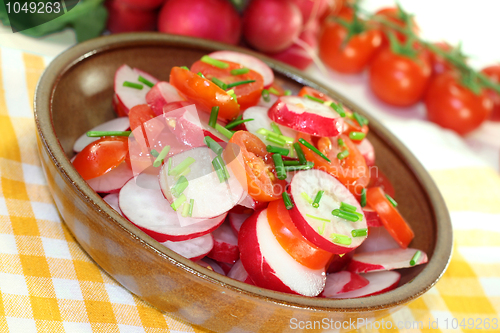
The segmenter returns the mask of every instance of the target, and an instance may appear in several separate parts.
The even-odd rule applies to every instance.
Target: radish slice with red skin
[[[335,255],[333,256],[331,261],[328,266],[327,270],[326,270],[328,274],[333,273],[335,273],[344,270],[352,259],[352,258],[354,254],[354,250],[343,255]]]
[[[207,257],[205,257],[197,261],[196,262],[196,263],[204,267],[217,273],[225,276],[226,274],[225,270],[214,260],[211,259]]]
[[[123,215],[119,207],[119,201],[118,194],[116,193],[112,193],[103,197],[103,200],[112,208],[116,211],[121,215],[123,216]]]
[[[234,264],[239,258],[238,240],[231,227],[227,221],[220,226],[215,230],[211,233],[214,239],[214,245],[211,251],[206,256],[217,261]]]
[[[269,225],[267,217],[267,209],[255,213],[243,223],[238,236],[240,251],[240,258],[245,269],[255,284],[261,287],[283,292],[292,293],[313,297],[319,295],[324,288],[326,276],[324,269],[313,270],[304,266],[299,263],[284,250],[276,239]]]
[[[146,174],[141,174],[140,176],[130,180],[125,185],[120,191],[119,196],[119,205],[122,212],[125,217],[140,229],[159,242],[164,242],[168,240],[175,241],[179,241],[186,240],[202,236],[211,232],[224,222],[226,214],[210,219],[201,219],[183,218],[180,213],[174,211],[168,202],[163,196],[159,188],[157,176]]]
[[[135,106],[141,104],[146,104],[146,94],[150,91],[150,87],[138,81],[139,76],[142,76],[154,84],[158,82],[158,79],[143,71],[133,68],[131,68],[125,64],[119,67],[115,73],[114,82],[114,90],[116,99],[115,104],[117,104],[115,108],[119,109],[127,115],[130,109]],[[141,84],[144,88],[138,89],[122,86],[125,81]],[[117,114],[121,115],[121,113],[117,109]]]
[[[245,220],[251,216],[250,214],[245,214],[229,213],[228,215],[228,219],[231,227],[236,236],[237,235],[238,235],[240,229]]]
[[[368,285],[362,288],[352,291],[336,295],[329,297],[330,298],[337,298],[342,299],[351,298],[355,298],[371,296],[384,293],[394,289],[398,286],[401,276],[400,272],[392,271],[379,271],[381,272],[376,272],[361,274],[360,275],[365,278],[369,281]]]
[[[227,275],[234,265],[222,262],[216,262],[221,268],[224,272],[226,276]],[[211,260],[211,259],[207,257],[204,259],[208,259]]]
[[[197,107],[193,104],[192,104],[184,108],[185,110],[181,117],[178,117],[179,124],[181,128],[187,133],[196,133],[201,132],[205,136],[209,136],[217,142],[227,142],[230,140],[223,135],[214,128],[208,125],[209,121],[210,115],[204,112],[198,112]],[[168,118],[172,116],[172,112],[178,112],[176,111],[172,111],[164,114]]]
[[[365,159],[366,163],[368,167],[371,167],[375,165],[375,151],[373,146],[370,141],[366,138],[359,143],[354,142],[357,146],[360,152],[363,156]]]
[[[279,124],[301,132],[316,136],[327,137],[332,137],[337,136],[343,131],[343,119],[329,106],[303,97],[295,96],[281,96],[275,104],[269,109],[268,114],[269,118]]]
[[[244,207],[254,210],[256,210],[267,207],[267,202],[260,202],[254,199],[249,195],[245,195],[242,199],[238,204]]]
[[[366,286],[369,284],[369,281],[365,278],[358,274],[346,271],[340,271],[340,272],[329,274],[326,279],[325,287],[321,295],[323,297],[331,297],[340,294],[357,290]]]
[[[162,242],[161,244],[173,251],[193,261],[197,261],[206,256],[210,252],[213,247],[214,243],[213,238],[211,234],[207,234],[202,236],[182,241],[170,241]]]
[[[270,93],[269,95],[269,99],[268,101],[264,100],[264,97],[261,97],[257,105],[255,106],[259,106],[264,107],[267,109],[269,109],[278,99],[280,97]]]
[[[181,101],[185,101],[178,93],[176,88],[169,83],[164,81],[160,81],[155,84],[148,92],[145,97],[147,103],[156,115],[160,115],[163,114],[163,107],[168,104],[174,102]]]
[[[400,247],[399,245],[384,227],[368,227],[368,233],[369,237],[357,248],[356,247],[355,253],[360,253],[381,251],[385,250],[394,249],[399,249]]]
[[[254,119],[254,120],[246,122],[245,125],[246,130],[255,135],[265,143],[268,144],[273,144],[265,139],[266,136],[259,133],[258,134],[258,130],[263,128],[270,131],[273,131],[271,124],[273,121],[269,118],[268,113],[268,108],[259,106],[254,106],[256,107],[251,107],[245,110],[243,114],[242,119]],[[284,136],[295,138],[297,133],[293,130],[285,126],[278,125],[279,128]]]
[[[217,51],[208,55],[215,59],[229,61],[239,64],[256,72],[262,75],[264,82],[264,87],[268,87],[273,83],[274,79],[274,74],[272,70],[269,66],[259,59],[253,56],[246,54],[238,52],[230,51]]]
[[[361,207],[356,199],[343,184],[339,182],[336,178],[325,172],[320,170],[312,169],[298,172],[294,175],[290,187],[290,193],[294,202],[294,207],[289,211],[293,221],[304,237],[317,246],[327,251],[337,254],[347,253],[360,245],[366,238],[366,236],[352,237],[351,232],[355,229],[365,229],[367,226]],[[341,202],[346,203],[355,207],[357,212],[363,215],[363,219],[360,221],[352,222],[331,214],[334,209],[339,209]],[[314,199],[316,195],[320,190],[324,191],[318,208],[314,208],[304,197],[304,192],[309,198]],[[350,244],[333,243],[331,236],[334,234],[342,235],[347,237],[351,240]],[[326,219],[328,222],[319,219]]]
[[[363,210],[363,212],[367,221],[368,228],[369,227],[383,227],[382,221],[381,221],[379,216],[377,212],[372,209],[368,207],[364,207]]]
[[[238,260],[227,274],[227,276],[233,279],[249,284],[254,285],[254,283],[248,274],[240,260]]]
[[[353,257],[346,270],[356,273],[363,273],[375,271],[388,270],[411,267],[417,265],[428,263],[428,258],[425,252],[416,249],[408,248],[404,249],[399,248],[395,249],[374,252],[356,253]],[[410,262],[417,251],[420,251],[420,255],[413,266]]]
[[[106,122],[99,125],[88,131],[126,131],[130,129],[129,117],[118,117]],[[101,137],[88,137],[85,133],[79,137],[75,142],[73,146],[73,151],[77,153],[83,150],[86,146],[95,141]]]
[[[126,162],[122,162],[120,165],[105,174],[98,177],[87,180],[88,185],[98,193],[115,193],[119,192],[122,187],[133,177],[133,173],[130,167]]]

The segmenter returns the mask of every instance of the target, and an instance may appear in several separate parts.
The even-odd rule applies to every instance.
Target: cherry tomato
[[[262,93],[263,87],[263,79],[262,75],[252,70],[245,74],[235,75],[231,75],[231,70],[243,68],[244,67],[233,62],[222,61],[230,65],[225,70],[200,61],[196,61],[191,67],[191,72],[196,73],[200,72],[209,80],[215,77],[225,83],[228,84],[240,81],[252,80],[256,82],[239,85],[232,88],[237,97],[237,101],[242,111],[249,107],[256,105],[258,103]]]
[[[131,108],[129,114],[130,127],[132,131],[143,124],[144,123],[156,117],[156,115],[153,111],[149,106],[145,104],[140,104],[142,105],[137,105]]]
[[[273,201],[279,199],[287,184],[285,180],[281,180],[277,178],[274,163],[271,154],[266,150],[266,146],[258,137],[251,133],[246,131],[237,131],[232,137],[223,153],[224,159],[232,169],[234,174],[243,185],[248,187],[248,193],[254,200],[265,202]],[[230,162],[236,159],[238,162]]]
[[[369,72],[369,83],[372,90],[376,96],[386,103],[397,106],[409,106],[418,102],[422,97],[428,85],[431,73],[431,69],[427,53],[420,50],[414,59],[407,56],[394,53],[388,46],[379,52],[373,60]]]
[[[219,106],[219,110],[218,117],[224,119],[229,120],[237,117],[240,111],[240,107],[236,101],[227,93],[209,80],[201,77],[195,73],[179,67],[173,67],[170,74],[170,84],[177,88],[180,95],[186,99],[200,106],[203,111],[209,114],[213,106]]]
[[[438,75],[446,71],[454,70],[455,68],[451,63],[441,56],[429,50],[429,58],[431,65],[433,75]],[[451,45],[445,42],[438,42],[433,45],[445,52],[450,52],[454,49]]]
[[[72,164],[85,181],[102,175],[110,171],[122,163],[126,158],[128,151],[128,137],[103,137],[85,147],[81,152],[77,154]]]
[[[395,192],[394,188],[392,184],[385,174],[381,171],[379,167],[375,166],[371,167],[370,168],[370,181],[368,185],[368,187],[379,187],[383,189],[385,193],[394,198]]]
[[[500,121],[500,94],[494,91],[495,90],[488,89],[487,92],[488,95],[493,102],[493,108],[489,119],[493,121]],[[484,68],[481,72],[490,78],[495,84],[500,84],[500,64],[494,65]]]
[[[405,21],[405,14],[399,8],[395,7],[387,7],[379,10],[375,13],[375,16],[382,18],[402,28],[405,28],[407,24]],[[383,32],[383,36],[382,45],[387,46],[389,45],[389,41],[388,34],[394,33],[398,40],[403,43],[407,41],[407,36],[403,33],[389,27],[385,25],[380,24],[380,28]],[[412,31],[418,35],[419,29],[414,19],[410,17],[406,18],[406,19],[410,20],[412,27]]]
[[[367,197],[367,205],[369,206],[379,214],[382,223],[389,233],[398,243],[403,248],[407,248],[414,237],[414,233],[403,217],[387,198],[384,191],[379,187],[367,188],[366,199]]]
[[[317,247],[311,243],[302,235],[293,222],[284,204],[283,200],[277,200],[269,203],[267,212],[269,224],[273,233],[280,244],[286,252],[292,256],[295,260],[303,265],[312,269],[320,269],[325,267],[325,265],[329,263],[333,254]]]
[[[480,93],[476,94],[472,91],[461,84],[458,73],[452,72],[446,72],[434,78],[430,84],[424,100],[426,106],[427,116],[429,120],[445,128],[451,129],[460,134],[464,135],[472,131],[481,125],[489,116],[494,105],[488,96],[486,90],[482,89]]]

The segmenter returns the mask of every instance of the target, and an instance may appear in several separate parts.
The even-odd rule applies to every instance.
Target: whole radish
[[[125,4],[136,9],[147,10],[152,10],[160,7],[165,1],[166,0],[115,0],[121,3]]]
[[[239,17],[236,11],[229,1],[225,0],[167,0],[161,10],[158,19],[158,31],[167,33],[190,36],[214,40],[230,44],[236,44],[239,40],[241,32],[241,26]]]
[[[289,0],[296,4],[299,8],[302,14],[304,24],[308,24],[310,19],[315,20],[324,15],[327,9],[329,9],[331,4],[331,0]],[[128,0],[126,1],[132,1]]]
[[[156,26],[157,12],[152,10],[144,10],[129,6],[128,4],[116,0],[112,0],[105,3],[109,13],[109,17],[107,23],[107,29],[112,33],[118,33],[140,31],[154,31]]]
[[[253,0],[245,11],[243,19],[243,33],[246,40],[251,46],[262,52],[273,53],[281,52],[291,46],[298,37],[302,29],[303,23],[302,15],[297,5],[293,2],[281,0]]]

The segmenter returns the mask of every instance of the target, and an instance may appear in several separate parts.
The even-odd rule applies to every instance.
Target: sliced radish
[[[356,273],[364,273],[374,271],[398,269],[423,264],[428,262],[428,258],[425,252],[416,249],[408,248],[404,249],[399,248],[395,249],[392,249],[374,252],[356,253],[353,257],[346,270]],[[420,253],[416,254],[418,250]],[[413,259],[414,256],[418,257]]]
[[[254,106],[256,107],[251,107],[245,110],[242,117],[244,119],[254,119],[245,123],[245,127],[250,133],[254,134],[260,138],[263,142],[269,144],[267,140],[265,135],[258,133],[259,130],[263,128],[270,131],[273,131],[271,124],[273,121],[269,118],[268,113],[268,108],[260,106]],[[296,131],[293,130],[285,126],[278,125],[283,135],[294,138],[296,137]]]
[[[368,233],[369,237],[355,250],[356,253],[373,252],[400,248],[399,244],[397,243],[384,227],[368,227]]]
[[[358,274],[346,271],[340,271],[340,272],[329,274],[326,279],[325,287],[321,295],[324,297],[331,297],[340,294],[360,289],[368,285],[369,281],[365,278]]]
[[[206,255],[210,258],[217,261],[234,264],[239,258],[238,240],[229,223],[226,221],[220,226],[215,230],[211,233],[214,239],[214,245],[211,251]]]
[[[227,276],[233,279],[253,285],[254,285],[254,282],[252,281],[240,260],[238,260],[227,274]]]
[[[143,77],[154,84],[159,81],[156,78],[145,72],[129,66],[125,64],[117,69],[114,79],[115,107],[121,110],[121,112],[117,111],[120,116],[123,111],[127,115],[130,109],[135,106],[141,104],[146,104],[146,94],[150,91],[150,87],[138,81],[139,76]],[[124,81],[140,84],[144,87],[141,89],[137,89],[123,86]]]
[[[265,202],[260,202],[254,199],[249,195],[247,194],[240,200],[239,205],[253,210],[257,210],[263,208],[267,206],[267,203]]]
[[[354,255],[354,251],[352,251],[342,255],[333,255],[332,259],[327,268],[327,273],[333,273],[338,272],[344,270],[352,259],[353,255]]]
[[[368,207],[364,207],[363,210],[363,212],[367,221],[368,228],[369,227],[382,227],[383,225],[377,212],[376,212],[372,209]]]
[[[197,261],[196,262],[196,263],[204,267],[217,273],[222,275],[226,275],[226,273],[224,269],[215,261],[209,258],[205,257]]]
[[[269,94],[269,99],[266,101],[263,96],[260,99],[257,105],[257,106],[261,106],[266,108],[267,109],[268,109],[277,101],[279,97],[273,94]]]
[[[369,281],[368,285],[362,288],[352,291],[335,295],[329,297],[331,298],[355,298],[371,296],[387,292],[397,287],[400,280],[401,274],[395,271],[382,271],[370,273],[362,274],[360,275],[365,278]]]
[[[225,275],[227,275],[234,265],[232,264],[222,262],[218,262],[214,261],[215,262],[219,265],[220,268],[224,271]],[[210,260],[212,260],[211,259],[207,257],[204,259]]]
[[[95,191],[99,193],[117,193],[133,176],[132,170],[126,162],[122,162],[119,166],[104,174],[98,177],[87,180],[87,182],[91,188]]]
[[[339,114],[333,110],[330,106],[302,97],[296,96],[281,96],[275,104],[268,111],[269,118],[281,125],[286,126],[298,131],[312,135],[326,137],[337,136],[342,132],[343,126],[343,121]]]
[[[366,238],[366,236],[352,237],[352,231],[356,229],[366,229],[367,225],[359,203],[349,190],[334,177],[327,173],[319,170],[311,169],[295,173],[290,188],[291,193],[294,203],[294,207],[289,211],[293,221],[301,233],[311,242],[317,246],[327,251],[337,254],[347,253],[360,245]],[[333,215],[332,211],[340,208],[342,202],[350,205],[356,207],[356,212],[362,215],[362,220],[354,222]],[[324,191],[317,209],[305,198],[314,199],[319,191]]]
[[[229,213],[228,215],[228,219],[231,227],[233,231],[236,235],[238,234],[242,224],[243,224],[246,219],[250,217],[250,214],[245,214]]]
[[[129,117],[118,117],[106,122],[99,125],[88,131],[125,131],[130,128]],[[88,137],[85,133],[79,137],[75,142],[73,146],[73,151],[77,153],[83,150],[86,146],[95,141],[99,139],[99,137]]]
[[[313,297],[318,295],[324,288],[326,275],[324,269],[313,270],[304,266],[299,263],[284,250],[276,239],[269,225],[267,217],[267,209],[255,213],[245,221],[240,230],[238,237],[240,252],[240,259],[245,269],[255,284],[261,287],[283,292],[292,293]]]
[[[373,146],[370,141],[366,138],[359,143],[356,143],[357,146],[360,152],[363,156],[365,159],[367,166],[370,167],[375,165],[375,150]]]
[[[119,196],[119,205],[122,212],[125,217],[142,230],[153,238],[160,242],[164,242],[168,240],[175,241],[179,241],[186,240],[202,236],[211,232],[217,228],[225,220],[226,214],[209,219],[202,219],[184,218],[177,212],[173,210],[168,202],[163,196],[159,188],[157,176],[142,173],[139,177],[129,180],[120,191]]]
[[[112,193],[103,197],[103,200],[109,205],[116,211],[121,215],[123,216],[123,215],[119,207],[119,197],[117,193]]]
[[[185,100],[181,97],[179,95],[176,88],[169,83],[164,81],[160,81],[155,84],[149,91],[145,96],[147,104],[148,104],[156,115],[160,115],[163,114],[163,107],[169,103],[174,102],[181,101]]]
[[[259,59],[255,57],[250,55],[232,51],[217,51],[208,55],[214,59],[230,61],[239,64],[252,70],[262,75],[264,82],[264,87],[268,87],[273,83],[274,79],[274,74],[272,70],[269,66]]]
[[[205,256],[210,252],[213,247],[214,243],[213,238],[210,233],[202,236],[182,241],[167,241],[160,243],[165,246],[171,250],[191,260],[195,261],[199,260]]]

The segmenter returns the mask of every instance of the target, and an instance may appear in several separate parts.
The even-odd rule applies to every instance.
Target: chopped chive
[[[293,146],[297,154],[297,156],[299,160],[300,164],[306,164],[307,161],[304,154],[302,149],[299,143],[294,143]]]
[[[216,156],[212,161],[212,164],[215,170],[220,182],[221,183],[227,180],[226,172],[225,172],[224,168],[225,164],[220,156]]]
[[[269,91],[267,89],[263,89],[261,95],[264,101],[266,102],[270,102],[270,100]]]
[[[343,235],[333,233],[329,236],[332,240],[332,242],[343,245],[349,245],[352,243],[352,239],[350,237]]]
[[[385,194],[385,196],[391,204],[395,207],[399,206],[398,205],[396,201],[390,196],[387,194]]]
[[[361,194],[360,203],[361,207],[365,207],[367,202],[366,195],[366,188],[363,188],[361,192]]]
[[[264,135],[268,137],[272,137],[279,140],[284,142],[285,143],[289,143],[289,144],[293,143],[294,139],[293,138],[282,135],[280,135],[272,131],[268,130],[264,128],[260,128],[257,132],[259,134]]]
[[[315,101],[319,103],[323,104],[325,101],[321,99],[315,97],[307,94],[306,94],[302,97],[304,97],[310,100]]]
[[[337,158],[340,160],[341,160],[347,157],[348,155],[349,157],[349,150],[344,150],[342,151],[337,154]]]
[[[266,136],[266,140],[272,143],[282,146],[283,146],[287,143],[285,141],[275,137],[270,136]]]
[[[332,162],[326,156],[310,143],[305,140],[302,138],[301,137],[298,141],[303,145],[311,150],[317,154],[321,157],[329,162]]]
[[[230,95],[234,100],[236,103],[237,101],[237,97],[233,89],[231,89],[225,92]]]
[[[128,81],[124,81],[123,84],[124,87],[127,87],[135,89],[141,90],[143,89],[143,85],[141,84],[135,83]]]
[[[240,75],[248,73],[251,70],[248,68],[237,68],[239,69],[234,69],[230,71],[231,75]]]
[[[227,129],[231,129],[237,126],[246,122],[253,121],[254,119],[252,118],[248,118],[250,119],[242,119],[233,121],[229,123],[224,127]]]
[[[353,112],[353,118],[357,121],[360,126],[368,125],[368,119],[356,112]]]
[[[283,192],[282,195],[286,209],[289,210],[293,208],[293,203],[292,203],[290,198],[287,192]]]
[[[295,171],[306,170],[310,169],[314,167],[314,162],[307,161],[306,164],[294,166],[293,165],[289,166],[285,166],[285,171],[288,172]]]
[[[345,219],[349,221],[355,222],[359,220],[359,216],[356,215],[356,214],[338,209],[334,209],[332,212],[332,215]]]
[[[289,149],[285,148],[278,147],[270,145],[267,145],[266,148],[267,151],[271,153],[276,153],[284,156],[288,155],[289,151]]]
[[[215,128],[217,131],[229,139],[231,139],[233,135],[233,133],[232,131],[227,129],[221,125],[217,123],[216,122]]]
[[[152,88],[154,85],[154,83],[153,83],[142,76],[139,76],[138,79],[139,82],[143,83],[149,87]]]
[[[225,163],[221,164],[223,165],[223,170],[225,175],[225,179],[228,180],[230,177],[230,175],[227,168]],[[221,156],[221,161],[223,161],[224,162],[222,158]]]
[[[275,122],[271,122],[271,125],[273,132],[279,135],[283,135],[279,127]]]
[[[190,202],[188,214],[189,217],[192,217],[193,210],[194,204],[194,199],[190,199]]]
[[[155,167],[159,167],[162,163],[164,159],[168,154],[170,150],[170,146],[165,146],[156,158],[154,162],[153,161],[153,166]]]
[[[306,214],[306,217],[308,217],[318,220],[326,222],[330,222],[330,220],[323,218],[311,215],[310,214]]]
[[[273,87],[271,87],[267,90],[269,90],[269,93],[273,94],[277,96],[278,96],[282,95]]]
[[[174,201],[171,205],[172,209],[175,211],[177,211],[180,206],[185,202],[187,198],[186,197],[183,193],[181,196],[174,200]]]
[[[278,136],[281,137],[279,138],[283,140],[288,144],[292,144],[294,141],[294,139],[290,137],[282,135]]]
[[[340,137],[337,141],[339,147],[343,147],[345,144],[344,140],[341,138]]]
[[[183,176],[187,176],[190,172],[191,171],[190,167],[187,167],[187,168],[183,170],[183,171],[178,174],[174,176],[174,180],[175,178],[176,180]]]
[[[167,174],[170,175],[171,175],[171,172],[173,160],[172,158],[169,158],[167,164],[168,162]]]
[[[154,149],[153,148],[150,152],[151,155],[156,158],[157,156],[158,158],[159,153]]]
[[[173,187],[172,186],[171,192],[174,197],[179,197],[188,186],[188,181],[185,176],[181,176]]]
[[[368,232],[367,228],[362,228],[364,229],[354,229],[351,231],[351,235],[354,237],[357,237],[366,236]]]
[[[230,89],[228,88],[233,88],[233,87],[245,84],[247,84],[255,82],[255,80],[241,80],[243,81],[232,82],[234,83],[227,84],[227,88]]]
[[[277,177],[278,179],[282,180],[286,179],[286,173],[285,171],[283,162],[282,157],[280,154],[276,153],[275,152],[272,156],[275,166]]]
[[[343,105],[340,103],[331,103],[330,106],[332,108],[342,117],[345,117],[346,115],[345,111],[344,110]]]
[[[284,160],[283,162],[285,166],[298,166],[300,165],[300,161],[296,160]]]
[[[202,72],[198,72],[197,75],[205,79],[207,78],[203,75],[203,73]]]
[[[211,112],[209,120],[209,126],[213,128],[215,128],[215,127],[217,123],[218,114],[219,110],[219,106],[213,106],[211,110]]]
[[[355,212],[357,208],[354,206],[344,202],[341,202],[340,207],[340,209],[348,212]]]
[[[361,213],[357,212],[354,212],[352,213],[358,216],[358,221],[362,221],[364,217],[365,216]]]
[[[324,192],[325,191],[321,190],[316,194],[316,196],[312,204],[312,205],[314,208],[318,208],[319,207],[319,203],[321,199]]]
[[[214,77],[210,80],[219,87],[224,90],[227,90],[228,88],[227,84],[222,81],[219,79],[215,77]]]
[[[229,64],[219,60],[213,58],[207,55],[203,55],[205,56],[202,56],[201,61],[203,62],[211,65],[222,69],[227,69],[229,66]]]
[[[183,206],[182,213],[181,212],[182,217],[187,217],[189,213],[190,208],[190,204],[187,202],[185,202]]]
[[[420,257],[422,253],[420,250],[417,250],[413,256],[410,261],[410,265],[412,266],[416,265],[416,264]]]
[[[132,131],[89,131],[86,133],[87,137],[94,137],[113,136],[130,136],[131,132]]]
[[[313,201],[306,192],[302,192],[301,194],[302,198],[306,200],[310,205],[311,203],[312,205]]]
[[[184,69],[189,71],[189,68],[186,66],[181,66],[180,68]]]
[[[352,140],[361,140],[365,138],[366,134],[362,132],[350,132],[349,134],[349,138]]]
[[[326,222],[323,222],[321,229],[319,226],[318,229],[318,233],[321,235],[323,235],[326,225]]]
[[[172,169],[170,171],[169,175],[177,176],[190,166],[192,164],[196,161],[195,160],[193,157],[187,157],[178,165]]]
[[[288,96],[292,95],[292,91],[287,89],[287,90],[284,91],[284,95],[287,96]]]
[[[209,136],[205,136],[204,139],[204,141],[208,148],[210,148],[215,154],[219,155],[223,152],[223,148],[221,147],[219,143],[218,143],[210,137]]]

